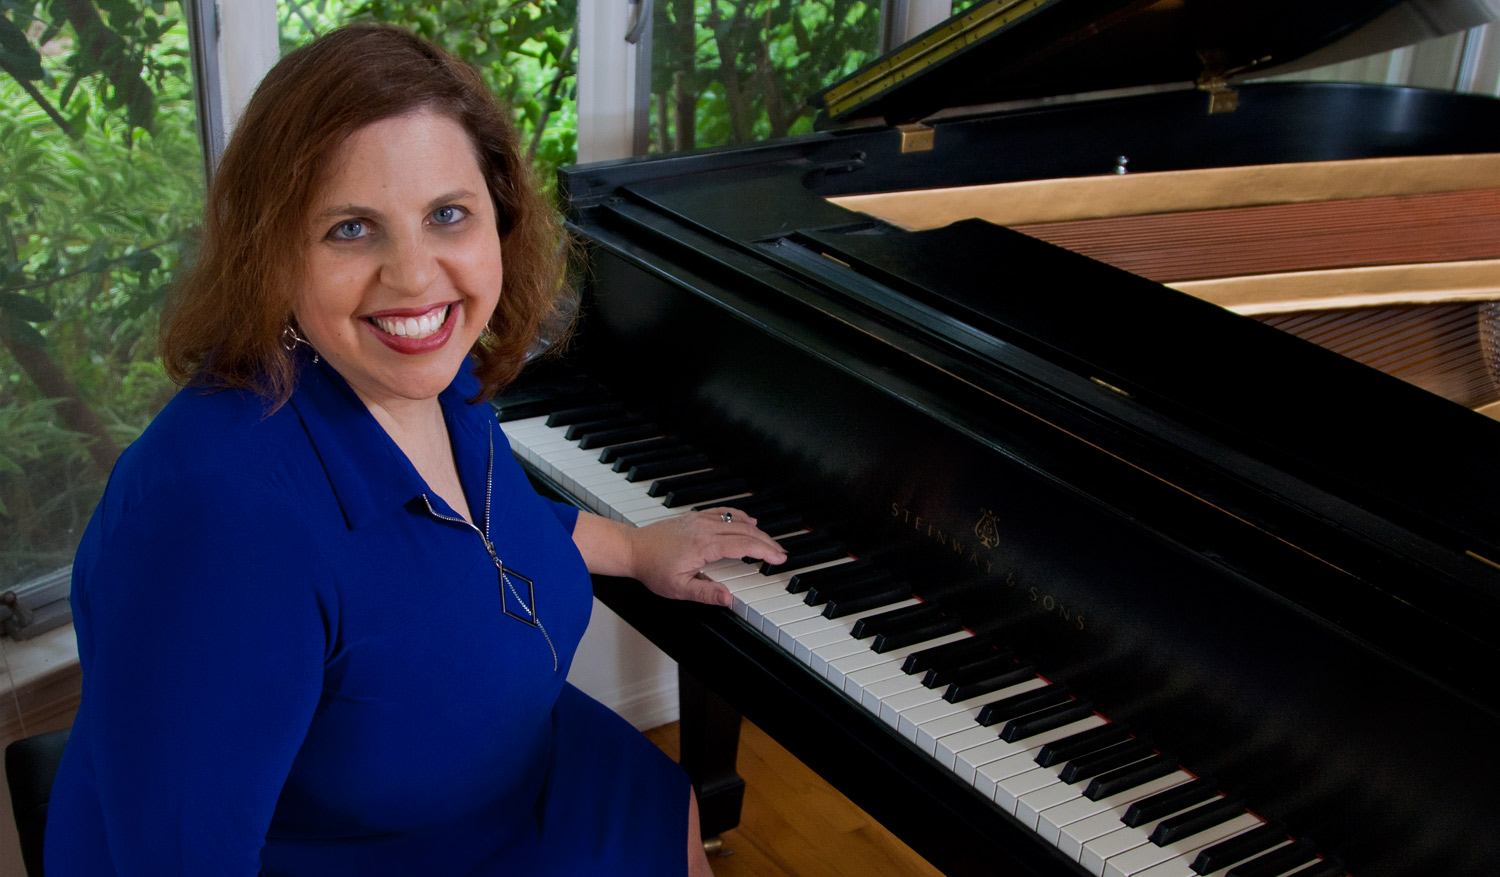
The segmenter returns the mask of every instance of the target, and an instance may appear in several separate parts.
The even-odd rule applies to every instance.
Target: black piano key
[[[606,402],[602,403],[556,410],[548,415],[544,425],[548,427],[568,426],[576,423],[601,420],[620,416],[625,413],[625,405],[620,402]]]
[[[1158,778],[1166,776],[1179,769],[1176,757],[1170,754],[1162,753],[1142,760],[1094,778],[1084,792],[1084,797],[1094,801],[1109,797]]]
[[[831,601],[854,598],[866,592],[887,587],[891,582],[899,580],[882,571],[865,576],[829,583],[815,583],[807,591],[804,599],[807,605],[814,606]],[[828,567],[829,571],[841,567]]]
[[[795,575],[788,581],[788,593],[802,593],[817,585],[831,585],[848,581],[865,580],[872,580],[878,577],[890,577],[891,573],[888,569],[877,566],[866,558],[837,566],[799,573]]]
[[[991,726],[1037,710],[1054,706],[1071,700],[1065,685],[1058,684],[1045,687],[988,703],[980,711],[977,720],[981,726]]]
[[[781,548],[789,553],[796,553],[803,550],[831,544],[837,544],[837,540],[825,532],[817,531],[805,532],[787,536],[777,541]]]
[[[506,422],[549,414],[562,408],[580,406],[607,400],[610,394],[603,388],[588,379],[574,377],[539,381],[523,381],[521,385],[512,385],[492,401],[499,422]]]
[[[653,482],[648,488],[647,495],[653,497],[664,497],[676,490],[699,486],[733,477],[733,472],[725,467],[717,467],[702,471],[663,478]]]
[[[763,563],[761,567],[762,575],[772,575],[791,570],[795,570],[838,559],[847,557],[849,552],[840,544],[832,543],[821,547],[811,548],[794,553],[789,553],[786,561],[780,564]]]
[[[710,499],[729,496],[746,491],[746,483],[743,478],[734,477],[699,485],[675,489],[668,493],[663,500],[663,506],[670,508],[677,508]]]
[[[600,448],[610,445],[653,437],[661,433],[660,427],[651,422],[641,422],[636,424],[586,433],[579,440],[579,448],[585,450]]]
[[[1127,725],[1122,722],[1108,724],[1086,730],[1052,742],[1043,746],[1034,760],[1039,766],[1048,767],[1065,763],[1081,756],[1104,749],[1131,739]]]
[[[665,458],[647,462],[640,462],[629,466],[626,481],[632,483],[643,481],[650,481],[664,477],[689,472],[708,467],[709,461],[706,455],[699,453]]]
[[[759,514],[750,513],[757,521],[756,526],[764,532],[774,537],[782,535],[803,528],[803,519],[800,513],[790,510],[764,512]]]
[[[956,615],[949,614],[921,626],[884,631],[876,635],[872,648],[875,653],[883,653],[934,639],[962,629],[961,619]]]
[[[1331,856],[1286,876],[1287,877],[1341,877],[1345,872],[1344,863],[1340,858]]]
[[[1127,827],[1137,827],[1202,803],[1217,795],[1216,783],[1208,778],[1199,778],[1131,803],[1121,821]]]
[[[1006,649],[989,650],[988,655],[963,663],[950,663],[928,669],[922,681],[925,687],[934,688],[955,684],[966,685],[982,682],[993,677],[1008,674],[1016,670],[1019,666],[1010,650]],[[973,694],[986,693],[977,689]]]
[[[871,637],[884,630],[898,628],[905,625],[925,623],[942,615],[941,611],[937,606],[925,603],[867,616],[856,622],[851,631],[852,638],[859,639]]]
[[[598,459],[601,464],[612,464],[621,457],[629,454],[646,452],[666,448],[686,447],[682,440],[669,436],[659,436],[641,440],[618,444],[602,449]]]
[[[1094,713],[1091,701],[1084,699],[1074,701],[1038,711],[1009,721],[1000,732],[999,738],[1006,742],[1017,742],[1087,717]]]
[[[612,472],[629,472],[632,467],[646,463],[681,457],[695,453],[691,447],[675,439],[665,443],[655,440],[648,440],[642,443],[630,443],[621,447],[628,447],[638,444],[652,444],[650,448],[633,452],[612,455]]]
[[[1305,839],[1298,839],[1292,843],[1230,868],[1224,877],[1278,877],[1297,867],[1313,862],[1317,858],[1312,843]]]
[[[933,668],[968,663],[997,653],[998,646],[994,637],[988,634],[982,634],[965,640],[918,651],[908,656],[902,668],[905,673],[912,674]]]
[[[1189,867],[1202,876],[1245,860],[1287,840],[1285,826],[1277,822],[1269,822],[1263,825],[1202,849],[1194,859]]]
[[[588,433],[626,427],[642,422],[641,418],[628,415],[618,415],[610,417],[575,422],[567,426],[564,435],[565,439],[571,441],[579,440]]]
[[[1166,818],[1157,824],[1148,839],[1158,846],[1165,846],[1238,816],[1245,811],[1245,801],[1237,797],[1215,800],[1187,812]]]
[[[877,582],[872,588],[849,592],[845,595],[828,600],[824,605],[822,613],[823,617],[833,619],[864,612],[903,601],[911,596],[911,586],[904,580],[892,580]]]
[[[1036,670],[1033,664],[1016,665],[1012,660],[1009,665],[1014,669],[967,681],[954,682],[949,685],[943,695],[943,699],[951,703],[956,703],[1006,688],[1026,681],[1036,676]],[[929,676],[934,675],[934,671],[929,671]]]
[[[1155,752],[1147,740],[1132,737],[1122,742],[1077,756],[1066,763],[1058,775],[1064,783],[1073,784],[1116,769],[1148,757]]]
[[[774,511],[783,511],[792,508],[793,504],[771,492],[758,491],[754,494],[734,500],[734,507],[756,518]],[[692,507],[694,511],[701,511],[718,506],[710,503]]]

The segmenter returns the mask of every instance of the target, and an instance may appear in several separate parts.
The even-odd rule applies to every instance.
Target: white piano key
[[[1264,822],[1253,814],[1245,813],[1174,843],[1159,847],[1152,843],[1145,843],[1105,860],[1104,877],[1132,877],[1154,866],[1174,859],[1193,858],[1199,850],[1260,826]],[[1124,829],[1128,831],[1139,831],[1136,829]]]
[[[884,722],[893,727],[899,727],[901,715],[907,711],[922,706],[942,702],[943,688],[929,689],[922,688],[890,697],[882,704],[881,717]]]
[[[813,671],[819,675],[827,678],[829,673],[829,662],[846,656],[863,652],[868,650],[867,644],[859,640],[848,639],[812,650],[809,664]],[[841,679],[837,686],[842,684]]]
[[[1053,767],[1045,768],[1033,766],[1031,769],[996,782],[995,801],[1001,808],[1015,815],[1019,798],[1047,787],[1062,785],[1059,775],[1059,768]],[[1031,754],[1026,752],[1023,757]]]
[[[903,674],[863,686],[859,699],[861,705],[874,713],[879,714],[883,703],[889,698],[894,695],[921,688],[920,674]]]
[[[836,626],[836,620],[824,619],[820,614],[815,620],[830,622],[829,626],[819,629],[806,627],[801,621],[795,625],[782,626],[778,633],[778,644],[792,652],[800,660],[806,663],[810,660],[810,649],[848,639],[847,628]],[[800,636],[790,633],[794,629],[805,630]]]
[[[940,737],[936,741],[934,757],[950,770],[955,770],[955,763],[959,754],[975,747],[998,741],[999,725],[985,728],[976,724],[970,729]],[[1041,746],[1108,723],[1103,717],[1093,715],[1036,735],[1026,740],[1012,743],[1019,751],[1024,747]]]
[[[955,703],[941,700],[913,708],[902,717],[897,730],[914,742],[918,742],[921,726],[929,722],[959,713],[967,713],[971,721],[977,722],[980,711],[987,704],[993,701],[1047,686],[1049,682],[1039,677],[993,692],[980,695]],[[995,731],[997,737],[1001,728],[996,726]]]
[[[1177,858],[1157,865],[1137,873],[1133,877],[1200,877],[1190,866],[1198,854],[1196,850],[1192,855]],[[1202,877],[1225,877],[1231,868],[1244,862],[1238,862],[1208,873]],[[1289,845],[1292,841],[1286,840],[1257,853],[1252,858],[1269,853]],[[1288,869],[1275,877],[1284,877],[1302,869],[1306,865],[1299,865]]]
[[[1177,771],[1168,775],[1096,801],[1084,798],[1076,799],[1042,810],[1039,815],[1037,833],[1053,846],[1060,846],[1059,835],[1063,828],[1090,817],[1107,813],[1119,824],[1129,807],[1134,802],[1190,781],[1195,777],[1186,771]]]

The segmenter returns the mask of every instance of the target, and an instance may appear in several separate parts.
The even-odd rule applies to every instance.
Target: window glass
[[[115,460],[174,392],[155,355],[158,316],[167,291],[191,249],[202,198],[204,164],[197,134],[187,28],[179,4],[128,0],[65,3],[7,2],[0,9],[0,150],[5,162],[0,179],[0,593],[68,564]]]
[[[844,0],[658,0],[653,5],[651,128],[651,151],[669,151],[748,142],[810,132],[816,112],[805,102],[812,95],[878,56],[880,4]]]
[[[334,0],[278,0],[281,46],[284,53],[331,28],[357,19],[402,25],[448,49],[478,68],[492,91],[514,108],[517,120],[544,185],[552,185],[555,168],[576,160],[576,0],[468,0],[464,2],[421,3],[404,0],[369,0],[365,2],[338,2]]]

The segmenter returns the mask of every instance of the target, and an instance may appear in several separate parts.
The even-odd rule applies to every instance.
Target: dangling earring
[[[280,337],[283,348],[289,352],[293,352],[299,344],[305,345],[312,351],[313,363],[320,363],[320,356],[310,343],[298,333],[291,323],[287,322],[283,327]]]

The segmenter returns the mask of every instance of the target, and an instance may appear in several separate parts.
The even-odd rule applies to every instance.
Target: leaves
[[[16,78],[31,81],[43,79],[45,73],[42,66],[40,53],[31,45],[25,34],[7,17],[0,15],[0,67]]]
[[[0,22],[16,22],[32,39],[47,75],[30,84],[54,109],[60,107],[77,140],[64,136],[54,118],[15,78],[0,71],[0,317],[0,554],[9,576],[40,572],[70,553],[104,482],[92,459],[103,441],[122,443],[136,436],[173,391],[154,358],[157,325],[163,302],[194,237],[203,196],[202,161],[186,63],[188,40],[177,4],[124,0],[113,5],[84,1],[118,38],[108,59],[151,92],[143,99],[86,53],[62,2],[26,3],[3,0],[12,12],[0,13]],[[38,362],[52,365],[68,392],[42,391],[30,371]],[[89,433],[68,428],[80,407],[97,415],[98,430]]]
[[[0,312],[14,316],[22,320],[33,323],[50,321],[54,315],[52,309],[44,302],[32,297],[15,292],[0,292]]]

